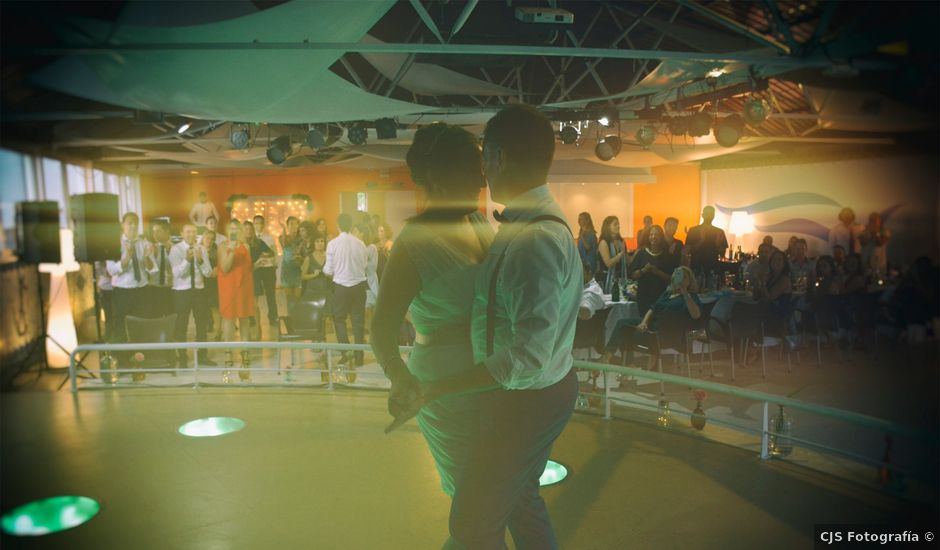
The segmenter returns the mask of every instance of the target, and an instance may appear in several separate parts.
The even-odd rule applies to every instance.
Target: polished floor
[[[31,500],[58,494],[80,494],[99,500],[102,512],[89,523],[68,531],[37,538],[2,537],[2,548],[254,549],[259,548],[416,549],[438,548],[447,535],[448,499],[440,491],[430,455],[413,423],[390,435],[381,434],[387,419],[384,391],[254,388],[147,389],[68,393],[26,392],[2,394],[2,506],[4,511]],[[677,548],[812,548],[814,524],[877,522],[937,511],[785,462],[762,462],[752,452],[640,423],[577,414],[558,442],[552,457],[570,468],[569,479],[543,490],[563,549]],[[176,429],[187,420],[208,416],[235,416],[248,422],[245,430],[221,437],[196,439],[180,436]]]

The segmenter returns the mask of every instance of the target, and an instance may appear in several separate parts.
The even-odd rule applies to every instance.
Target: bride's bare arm
[[[420,279],[416,268],[405,247],[400,245],[393,248],[386,265],[378,295],[377,302],[370,330],[372,348],[376,358],[390,380],[394,381],[409,373],[398,350],[398,336],[400,327],[412,300],[420,290]]]

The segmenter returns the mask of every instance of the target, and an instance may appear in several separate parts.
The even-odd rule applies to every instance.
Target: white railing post
[[[762,419],[761,442],[760,458],[763,460],[769,459],[769,402],[765,401],[764,400],[762,408]]]
[[[193,359],[194,363],[194,389],[199,387],[199,368],[198,353],[198,349],[194,351],[194,355]]]
[[[604,370],[604,383],[605,387],[604,391],[605,411],[604,419],[607,420],[611,419],[611,408],[609,380],[609,372]]]
[[[328,390],[333,390],[333,373],[332,358],[331,349],[326,349],[327,357],[328,381]]]

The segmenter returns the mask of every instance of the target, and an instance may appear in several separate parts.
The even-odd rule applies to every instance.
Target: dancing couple
[[[374,352],[392,384],[387,407],[394,419],[387,432],[415,416],[437,465],[444,491],[452,497],[449,525],[450,536],[443,548],[504,549],[507,527],[518,549],[553,549],[557,544],[545,503],[539,495],[539,482],[553,443],[572,416],[578,389],[572,365],[571,350],[582,289],[581,264],[572,234],[545,183],[554,153],[555,135],[548,119],[531,107],[516,104],[499,112],[487,124],[481,149],[476,137],[460,127],[437,123],[418,130],[406,159],[415,182],[427,192],[427,210],[409,221],[392,249],[382,282],[371,331]],[[488,184],[493,201],[504,205],[496,235],[479,211],[479,189]],[[406,365],[398,351],[397,335],[407,311],[416,330],[415,347]]]

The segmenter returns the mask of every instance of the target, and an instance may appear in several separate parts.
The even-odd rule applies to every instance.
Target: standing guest
[[[308,222],[300,223],[296,217],[290,216],[287,220],[285,231],[279,238],[282,250],[281,271],[281,287],[289,304],[297,300],[301,293],[302,282],[301,277],[301,266],[306,255],[305,248],[312,238],[312,224]]]
[[[326,220],[323,218],[319,218],[315,223],[316,232],[324,238],[328,242],[332,239],[328,232],[328,228]]]
[[[647,215],[643,217],[643,226],[637,233],[637,248],[640,249],[645,248],[647,245],[648,234],[649,230],[652,225],[653,221],[651,216]]]
[[[640,315],[645,315],[648,310],[667,288],[672,273],[679,265],[674,256],[667,254],[665,246],[665,236],[663,228],[657,225],[651,225],[648,229],[646,235],[647,246],[637,251],[629,268],[630,278],[638,281],[637,288],[637,304]]]
[[[805,286],[812,284],[816,281],[815,267],[815,263],[807,257],[808,242],[804,239],[798,239],[792,249],[792,255],[789,260],[789,268],[791,281],[800,286],[801,284],[804,288],[797,288],[797,290],[805,290]]]
[[[219,214],[213,202],[208,201],[208,197],[206,191],[201,191],[198,195],[198,200],[191,208],[189,214],[189,219],[191,223],[195,225],[200,232],[204,230],[207,225],[207,221],[209,217],[213,217],[218,221]]]
[[[366,245],[367,251],[366,276],[367,287],[366,304],[367,309],[372,309],[375,305],[378,293],[378,280],[377,276],[378,254],[377,248],[372,241],[370,224],[361,223],[354,226],[353,235],[358,238]]]
[[[856,217],[853,209],[847,207],[841,210],[838,217],[840,223],[836,225],[830,230],[829,237],[829,244],[832,248],[834,253],[835,246],[841,246],[847,254],[857,253],[861,251],[858,235],[864,230],[863,226],[855,223]]]
[[[378,283],[381,283],[382,278],[387,261],[390,254],[393,242],[392,239],[392,232],[391,227],[387,224],[380,224],[377,229],[374,243],[378,251],[377,274]]]
[[[107,269],[107,263],[103,261],[94,262],[93,268],[97,279],[97,286],[100,309],[104,314],[105,318],[105,330],[104,337],[106,342],[111,342],[114,334],[114,319],[112,307],[112,300],[113,288],[111,280],[111,276]],[[96,323],[100,323],[100,319],[96,319]]]
[[[832,247],[832,257],[837,269],[840,274],[844,273],[844,262],[846,258],[846,249],[841,245],[836,245]]]
[[[235,340],[235,324],[237,320],[240,341],[250,341],[250,326],[256,310],[254,297],[253,266],[248,241],[254,238],[254,231],[250,222],[241,225],[234,220],[228,225],[228,241],[218,249],[219,270],[218,275],[219,303],[222,322],[224,340],[230,342]],[[244,370],[250,365],[248,349],[241,349],[241,368],[239,378],[244,381],[250,380],[250,373]],[[225,364],[229,368],[233,366],[232,350],[228,350]],[[227,370],[223,374],[223,381],[228,382],[229,374]]]
[[[579,232],[577,240],[577,246],[582,263],[586,265],[590,268],[592,275],[598,271],[598,239],[591,215],[587,212],[581,212],[578,217]]]
[[[690,266],[693,272],[700,272],[719,271],[719,258],[724,256],[724,251],[729,247],[724,231],[713,225],[716,210],[711,206],[705,206],[702,212],[702,224],[693,227],[688,231],[686,245],[686,254],[690,256]]]
[[[127,315],[142,316],[145,311],[148,298],[146,288],[148,284],[148,272],[153,266],[153,244],[138,236],[139,218],[136,213],[128,212],[122,218],[121,253],[120,261],[108,260],[106,264],[113,289],[114,335],[118,341],[127,341],[125,321]]]
[[[767,235],[763,237],[762,242],[764,244],[771,245],[769,246],[773,247],[773,238],[771,235]]]
[[[683,252],[684,248],[683,242],[675,237],[678,227],[679,220],[674,217],[666,217],[663,228],[665,236],[664,244],[665,252],[674,258],[676,267],[682,263],[684,256]]]
[[[313,241],[311,253],[305,256],[302,268],[303,292],[303,300],[314,300],[323,297],[329,297],[330,291],[330,280],[323,272],[323,268],[326,262],[326,240],[321,236],[315,235]],[[312,234],[316,230],[311,226],[310,230]]]
[[[597,276],[598,281],[604,289],[605,293],[610,293],[615,280],[627,277],[626,248],[620,233],[620,225],[617,216],[607,216],[602,223],[601,236],[598,246],[599,253],[601,261]]]
[[[326,261],[322,272],[333,278],[333,296],[332,313],[338,343],[349,343],[346,321],[351,316],[352,330],[357,344],[364,344],[364,326],[367,283],[366,270],[368,255],[366,247],[362,241],[350,234],[353,226],[352,216],[345,213],[338,217],[340,234],[328,243],[326,251]],[[363,353],[357,350],[354,354],[354,366],[361,366],[363,361]],[[339,364],[347,364],[351,361],[345,352]]]
[[[150,316],[161,317],[169,315],[173,313],[172,285],[173,281],[171,264],[169,260],[169,254],[173,245],[170,238],[170,226],[166,219],[158,218],[151,222],[151,235],[154,242],[153,253],[153,266],[149,273],[149,304]]]
[[[795,253],[795,249],[800,238],[793,234],[789,239],[787,248],[785,254],[788,260],[792,259]]]
[[[185,342],[190,316],[194,319],[196,342],[206,342],[207,326],[210,314],[205,282],[213,271],[204,248],[196,244],[197,230],[194,225],[187,224],[182,229],[182,241],[173,246],[169,256],[172,269],[172,301],[176,316],[174,336],[177,342]],[[214,362],[210,360],[206,349],[200,349],[196,354],[201,365],[215,366]],[[187,355],[185,349],[180,349],[177,354],[180,367],[187,365]]]
[[[259,292],[265,296],[269,325],[277,330],[278,324],[278,316],[276,296],[277,272],[277,249],[274,237],[268,233],[265,218],[259,214],[253,217],[253,227],[255,234],[252,256],[254,261],[255,294],[260,296]],[[259,340],[261,335],[260,318],[260,307],[256,314],[256,321],[258,325],[258,334]],[[258,251],[257,258],[255,251]]]
[[[860,252],[864,265],[871,273],[873,277],[883,279],[887,273],[887,245],[891,237],[891,232],[883,226],[880,213],[874,212],[869,215],[869,222],[858,236],[858,241],[860,245]]]
[[[226,238],[218,229],[218,219],[213,215],[206,219],[205,231],[211,231],[215,236],[215,244],[219,245],[225,242]],[[199,236],[200,244],[202,241],[202,235]]]
[[[370,220],[370,234],[374,237],[378,231],[378,227],[382,225],[381,220],[381,216],[377,214],[372,214]]]
[[[206,332],[214,332],[214,335],[210,338],[216,341],[220,341],[222,331],[221,316],[219,310],[218,273],[218,250],[219,246],[217,236],[214,230],[209,229],[207,224],[207,230],[202,234],[201,244],[208,262],[211,269],[210,274],[204,278],[205,291],[210,313],[210,322]]]

